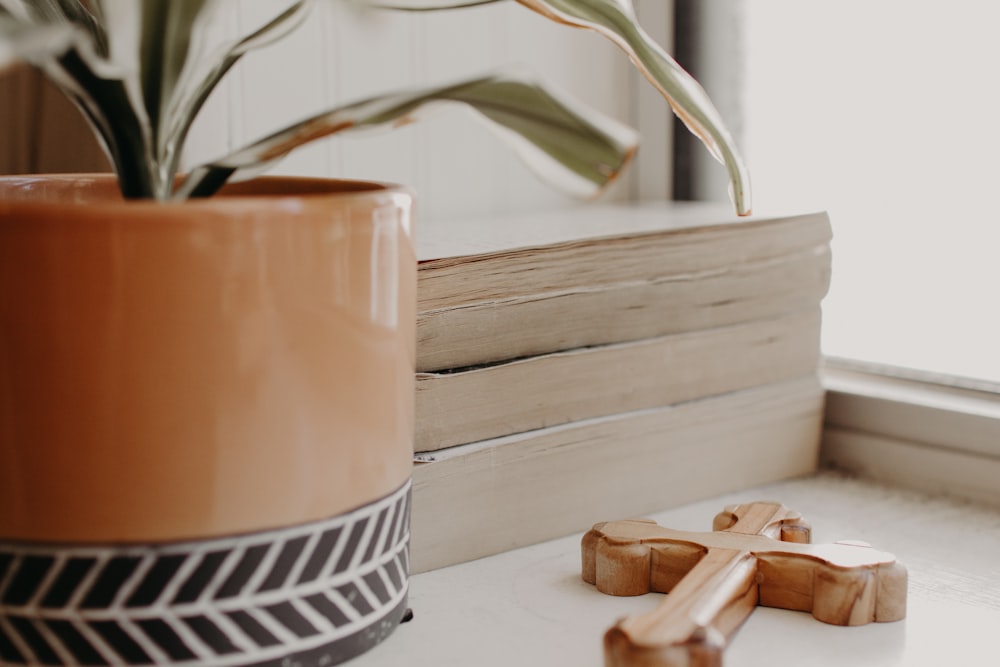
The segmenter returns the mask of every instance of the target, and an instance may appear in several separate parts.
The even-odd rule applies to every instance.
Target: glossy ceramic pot
[[[351,657],[383,639],[406,610],[409,489],[412,456],[416,265],[410,227],[411,196],[401,188],[314,179],[263,179],[229,187],[218,197],[185,203],[123,202],[109,176],[0,177],[0,664],[330,665]]]

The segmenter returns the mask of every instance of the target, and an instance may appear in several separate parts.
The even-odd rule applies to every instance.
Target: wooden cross
[[[604,643],[606,667],[720,667],[726,643],[757,605],[810,612],[821,622],[849,626],[900,620],[905,617],[907,570],[890,555],[861,543],[809,544],[810,528],[800,515],[779,504],[758,502],[728,507],[714,519],[713,532],[688,532],[666,529],[647,519],[598,523],[582,539],[582,577],[602,592],[620,597],[656,592],[670,593],[652,612],[623,618],[605,634]]]

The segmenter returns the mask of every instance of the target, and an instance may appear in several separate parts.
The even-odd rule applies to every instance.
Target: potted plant
[[[89,119],[117,175],[19,176],[0,178],[0,664],[330,665],[362,652],[391,633],[406,609],[409,477],[412,452],[415,262],[410,232],[410,193],[402,187],[317,179],[247,178],[302,144],[333,134],[400,123],[431,102],[464,103],[504,129],[531,167],[587,193],[614,179],[636,147],[631,130],[554,95],[528,77],[500,73],[429,89],[383,95],[318,114],[182,174],[181,158],[190,126],[215,86],[247,51],[292,34],[316,0],[288,0],[265,25],[227,44],[207,44],[205,26],[233,6],[228,0],[0,0],[0,67],[22,58],[45,71]],[[728,168],[739,213],[749,211],[746,174],[729,137],[702,89],[638,28],[629,0],[519,0],[523,6],[560,23],[599,31],[617,43]],[[449,9],[464,3],[438,1],[408,9]]]

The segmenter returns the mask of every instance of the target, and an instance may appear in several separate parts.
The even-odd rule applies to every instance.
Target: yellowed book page
[[[576,349],[452,373],[417,373],[415,451],[429,451],[600,416],[695,400],[797,377],[816,370],[819,362],[820,311],[815,307],[782,317],[619,344]]]

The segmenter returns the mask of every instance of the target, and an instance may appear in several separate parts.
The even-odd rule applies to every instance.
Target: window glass
[[[1000,3],[965,0],[745,0],[745,149],[753,177],[756,208],[824,208],[830,212],[835,234],[833,286],[824,306],[824,353],[1000,382],[1000,77],[1000,41],[995,37],[1000,20]]]

